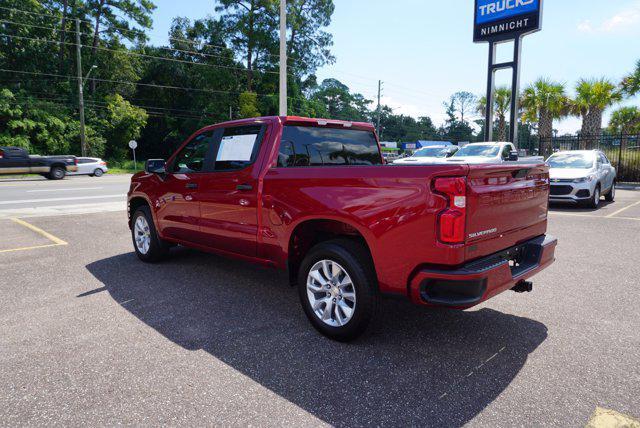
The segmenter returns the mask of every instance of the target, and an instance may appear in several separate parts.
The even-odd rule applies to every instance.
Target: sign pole
[[[288,111],[287,104],[287,62],[286,39],[286,0],[280,0],[280,50],[279,54],[280,58],[279,83],[279,112],[280,116],[286,116]]]
[[[519,115],[520,78],[520,67],[522,36],[517,36],[514,41],[514,54],[512,72],[512,89],[510,111],[510,133],[509,137],[515,148],[519,149],[518,141]]]
[[[494,89],[495,71],[493,67],[496,50],[495,44],[492,40],[489,44],[488,78],[487,83],[486,103],[485,122],[485,141],[489,142],[493,140],[493,109]]]

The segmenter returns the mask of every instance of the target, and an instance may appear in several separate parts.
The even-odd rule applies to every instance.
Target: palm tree
[[[511,97],[511,90],[508,88],[503,86],[496,89],[494,93],[493,107],[495,116],[498,126],[497,141],[506,141],[507,135],[506,137],[507,124],[506,117],[510,109]],[[486,96],[479,98],[476,110],[478,114],[486,115],[486,107],[487,103]]]
[[[640,93],[640,60],[638,60],[636,64],[635,70],[629,75],[624,78],[621,84],[623,90],[627,95],[632,96],[636,95],[636,94]]]
[[[622,99],[622,94],[617,89],[615,85],[605,78],[588,80],[582,79],[576,84],[576,97],[571,104],[572,113],[582,117],[581,137],[583,137],[581,148],[586,148],[587,139],[594,139],[600,135],[602,124],[602,116],[604,110]]]
[[[612,132],[617,133],[622,135],[621,148],[625,150],[628,138],[628,135],[640,133],[640,108],[633,106],[629,107],[623,107],[616,110],[612,113],[609,123],[609,130]]]
[[[523,111],[523,120],[527,122],[537,124],[539,138],[544,142],[543,153],[545,155],[550,154],[552,150],[551,145],[553,133],[553,120],[568,115],[570,103],[565,91],[565,87],[562,83],[554,82],[545,78],[540,78],[525,88],[521,97],[521,103]]]

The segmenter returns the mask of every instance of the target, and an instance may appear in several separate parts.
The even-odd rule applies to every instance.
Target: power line
[[[169,40],[191,43],[192,44],[200,44],[203,46],[221,49],[231,49],[227,46],[208,44],[195,41],[167,36]],[[55,15],[38,13],[23,10],[14,8],[0,7],[1,9],[33,15],[42,16],[59,19],[60,17]],[[111,25],[110,28],[117,30],[123,33],[127,32],[132,33],[144,31],[130,28],[127,28]],[[94,21],[78,18],[82,22],[94,25]],[[267,52],[266,55],[279,58],[279,54],[272,54]],[[301,62],[303,61],[287,58],[292,62]],[[80,33],[89,36],[93,36],[93,33],[85,33]],[[157,35],[153,35],[157,39],[164,36]],[[150,37],[151,35],[145,34],[145,37]],[[74,30],[69,32],[75,32]]]

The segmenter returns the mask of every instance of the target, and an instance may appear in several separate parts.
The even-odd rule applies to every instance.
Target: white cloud
[[[585,33],[607,33],[622,32],[630,30],[637,30],[640,26],[640,1],[636,1],[628,7],[594,25],[590,20],[582,20],[577,26],[578,31]]]

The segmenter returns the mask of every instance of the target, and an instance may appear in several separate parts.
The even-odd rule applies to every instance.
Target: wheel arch
[[[358,243],[364,247],[368,255],[373,266],[373,256],[370,243],[371,238],[367,239],[368,231],[360,226],[342,218],[318,217],[301,219],[292,229],[287,242],[287,266],[291,285],[295,285],[297,281],[297,275],[301,262],[312,247],[322,242],[340,238],[348,239]]]

